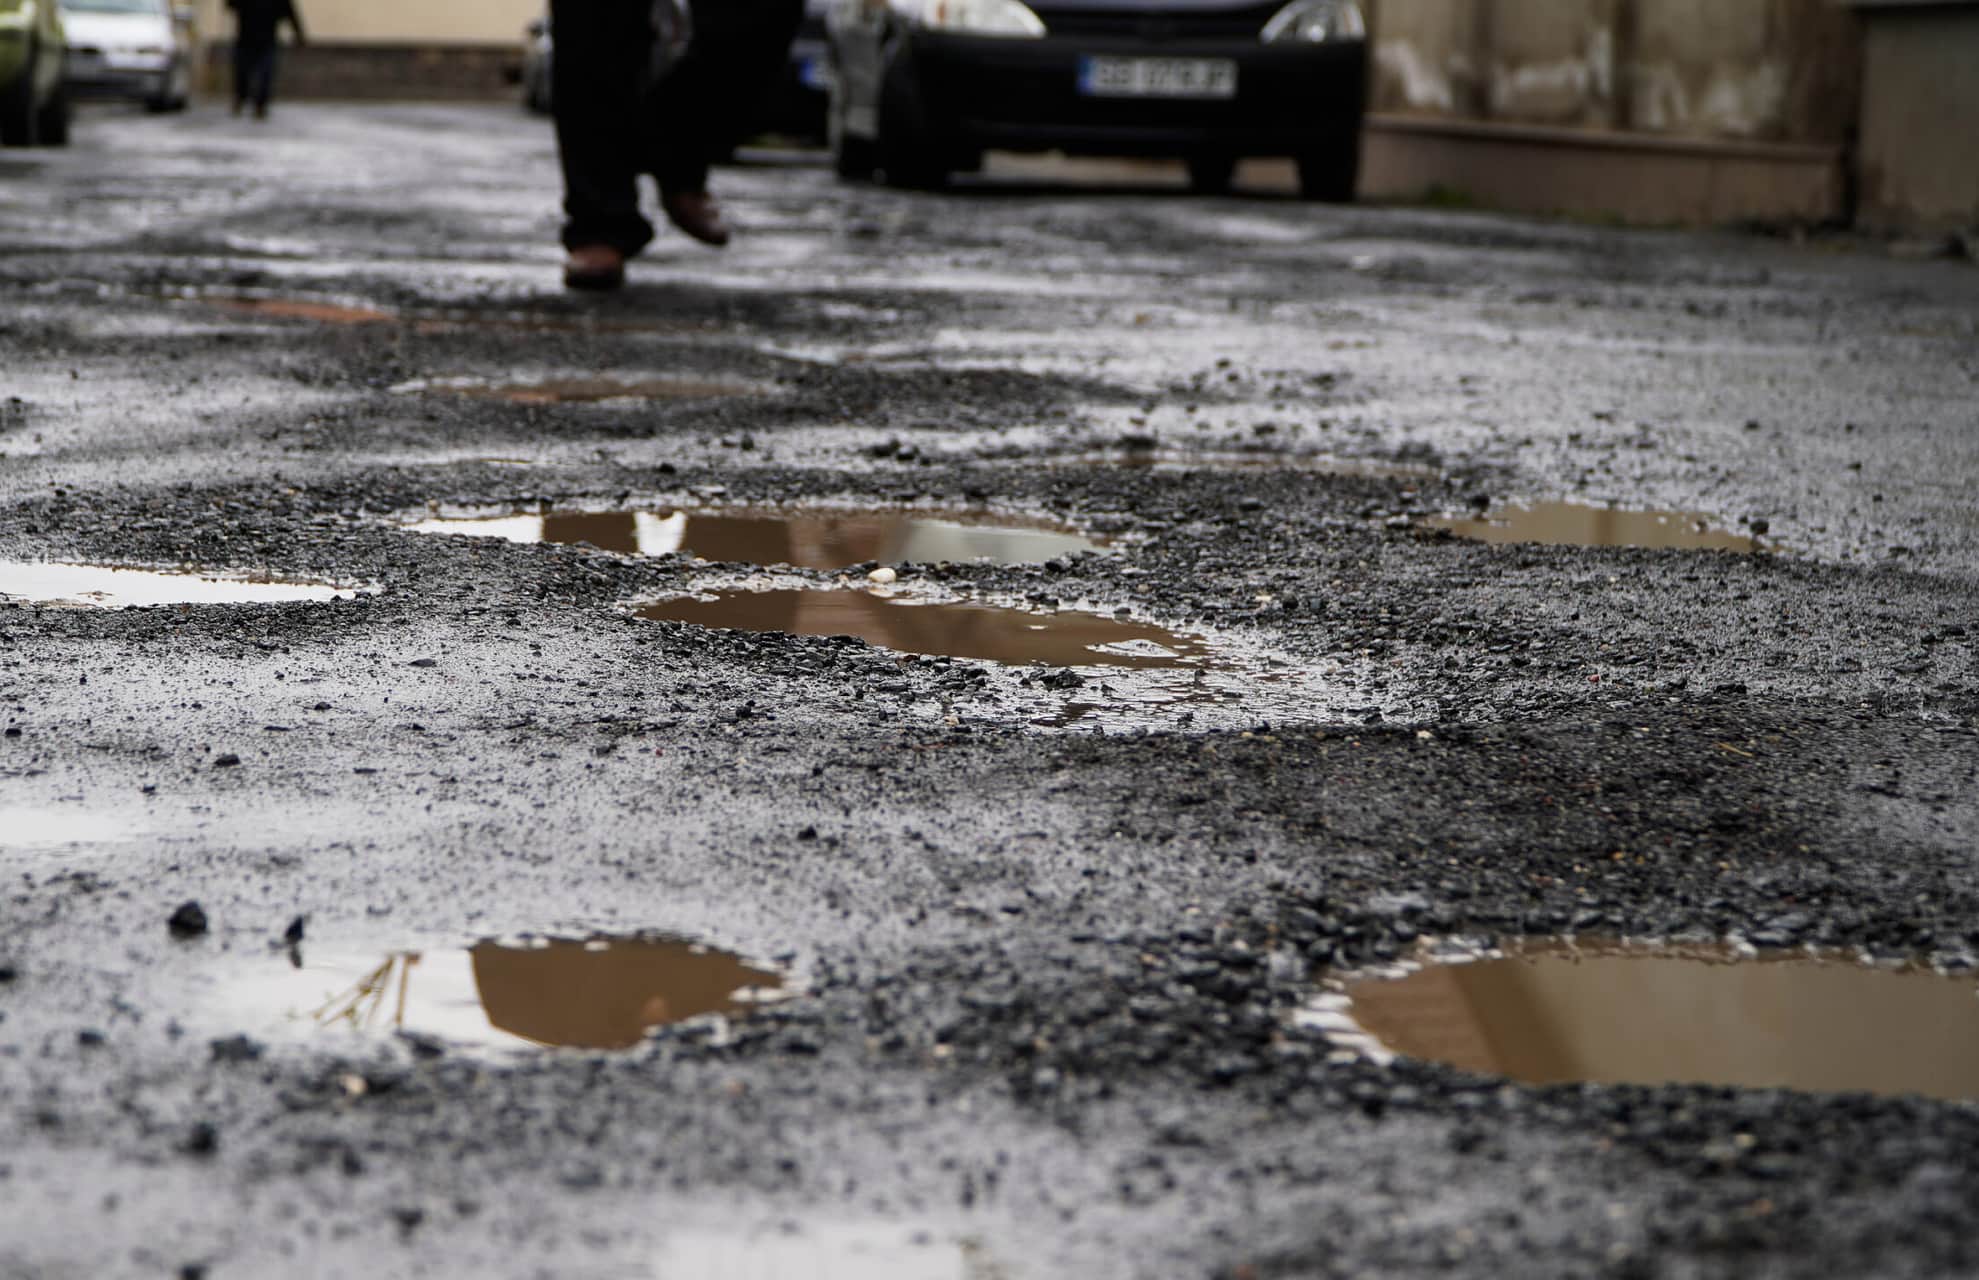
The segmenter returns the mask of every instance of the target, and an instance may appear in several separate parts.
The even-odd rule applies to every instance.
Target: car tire
[[[1358,128],[1315,144],[1295,157],[1300,196],[1306,200],[1336,203],[1349,203],[1354,201],[1359,169],[1359,132]]]
[[[37,145],[66,146],[70,141],[71,102],[66,83],[58,83],[56,90],[38,112],[36,121]]]
[[[39,48],[31,45],[20,74],[4,94],[0,94],[0,145],[22,147],[35,145],[39,132],[39,120],[34,101],[34,84],[37,77]]]
[[[1219,195],[1227,193],[1230,189],[1236,166],[1236,157],[1224,155],[1201,155],[1189,157],[1186,162],[1191,188],[1196,194]]]

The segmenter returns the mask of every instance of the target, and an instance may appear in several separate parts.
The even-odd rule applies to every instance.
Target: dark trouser
[[[233,61],[234,93],[236,103],[252,103],[258,108],[266,108],[272,92],[277,56],[277,44],[273,40],[266,43],[236,43]]]
[[[609,245],[631,256],[652,239],[653,227],[638,213],[637,175],[651,172],[664,192],[704,191],[709,166],[747,135],[784,60],[802,14],[802,0],[691,0],[693,35],[688,47],[654,82],[651,0],[551,0],[552,100],[566,192],[565,246]]]

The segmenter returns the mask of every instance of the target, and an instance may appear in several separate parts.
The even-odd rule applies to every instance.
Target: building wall
[[[311,39],[334,44],[398,44],[443,46],[518,44],[526,22],[544,12],[544,0],[293,0]],[[223,0],[197,0],[199,30],[209,40],[229,40],[233,26]]]
[[[1376,0],[1373,108],[1382,111],[1548,126],[1615,129],[1670,137],[1839,144],[1853,119],[1855,29],[1853,16],[1824,0]]]
[[[1873,226],[1906,230],[1979,230],[1979,3],[1883,12],[1868,11],[1859,178],[1863,220]]]

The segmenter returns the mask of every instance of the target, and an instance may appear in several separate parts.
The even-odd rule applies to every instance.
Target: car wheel
[[[37,139],[39,122],[33,98],[35,81],[37,77],[38,49],[32,46],[15,81],[0,97],[0,143],[9,146],[32,146]]]
[[[50,146],[66,146],[69,141],[71,114],[70,97],[65,83],[59,83],[54,93],[41,109],[36,118],[37,144]]]
[[[1315,145],[1296,157],[1300,196],[1304,199],[1345,204],[1354,200],[1359,168],[1359,133],[1354,130]]]
[[[1236,166],[1236,157],[1224,155],[1191,156],[1187,161],[1187,168],[1192,190],[1199,194],[1216,195],[1224,194],[1230,189]]]

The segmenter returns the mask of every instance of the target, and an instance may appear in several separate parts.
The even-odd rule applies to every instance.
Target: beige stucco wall
[[[1866,41],[1860,157],[1860,198],[1865,222],[1896,228],[1979,228],[1979,5],[1870,15]]]
[[[1854,100],[1854,17],[1826,0],[1375,0],[1374,109],[1521,124],[1618,129],[1672,137],[1834,143],[1845,138]]]
[[[323,42],[434,45],[520,44],[525,23],[544,12],[544,0],[294,0],[309,36]],[[200,30],[207,39],[227,39],[233,29],[223,0],[198,0]]]

